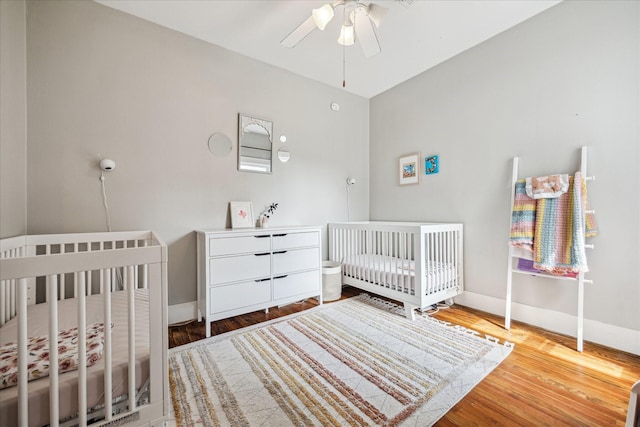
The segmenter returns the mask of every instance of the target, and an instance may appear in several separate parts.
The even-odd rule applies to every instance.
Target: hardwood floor
[[[457,324],[516,344],[512,354],[444,416],[436,426],[528,426],[624,426],[630,390],[633,383],[640,379],[640,357],[587,342],[582,353],[575,351],[575,339],[513,321],[510,332],[503,329],[503,317],[456,305],[433,315],[438,319]],[[268,314],[261,311],[212,322],[212,336],[310,308],[318,304],[311,299],[304,302],[271,309]],[[193,322],[189,324],[169,327],[169,344],[173,347],[204,339],[204,323]],[[346,286],[341,294],[343,299],[359,294],[360,290]]]

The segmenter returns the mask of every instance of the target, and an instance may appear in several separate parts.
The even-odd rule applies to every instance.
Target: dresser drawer
[[[316,291],[320,294],[320,274],[318,270],[308,272],[291,274],[283,276],[278,276],[274,277],[274,298],[275,300]]]
[[[315,246],[319,246],[320,242],[320,237],[318,232],[300,232],[302,233],[273,234],[273,251],[277,250]]]
[[[233,310],[257,304],[267,303],[271,300],[271,280],[265,280],[263,281],[250,281],[229,285],[214,287],[210,288],[210,313],[216,313]]]
[[[260,252],[266,252],[270,250],[270,246],[271,244],[269,235],[259,236],[220,237],[218,237],[209,239],[209,255],[212,256],[229,255],[245,253]]]
[[[236,282],[251,279],[270,277],[270,253],[266,252],[262,254],[256,254],[226,257],[214,258],[209,259],[210,277],[210,285],[215,285],[230,282]]]
[[[275,276],[297,271],[321,268],[320,267],[320,255],[319,248],[310,248],[306,249],[299,249],[276,252],[273,252],[273,275]]]

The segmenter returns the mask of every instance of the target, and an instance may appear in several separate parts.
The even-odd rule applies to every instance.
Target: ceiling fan
[[[281,44],[286,47],[294,47],[298,44],[316,28],[323,30],[333,18],[336,10],[342,8],[344,20],[338,40],[339,45],[348,46],[354,44],[356,40],[356,36],[366,58],[373,56],[381,51],[374,27],[378,28],[388,9],[371,3],[366,5],[358,0],[338,0],[313,10],[311,16],[307,19],[282,40]]]

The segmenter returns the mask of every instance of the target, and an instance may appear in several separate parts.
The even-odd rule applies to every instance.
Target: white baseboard
[[[637,355],[640,355],[640,331],[603,323],[585,318],[583,328],[584,340]],[[512,307],[512,319],[536,326],[551,331],[575,337],[577,326],[577,317],[564,313],[526,305],[513,302]],[[505,315],[505,300],[466,291],[463,294],[454,298],[455,303],[501,316]]]
[[[197,319],[197,302],[195,301],[185,303],[177,304],[168,306],[168,321],[169,325]]]

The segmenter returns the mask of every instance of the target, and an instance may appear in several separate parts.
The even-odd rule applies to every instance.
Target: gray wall
[[[196,246],[193,229],[226,227],[229,201],[253,201],[255,211],[274,201],[280,204],[270,223],[274,225],[326,225],[328,221],[347,220],[345,180],[350,175],[359,180],[351,192],[351,219],[368,219],[368,165],[369,119],[368,100],[312,81],[106,7],[89,1],[28,2],[28,207],[28,233],[53,233],[99,231],[107,229],[99,178],[98,153],[117,162],[116,170],[108,174],[106,181],[113,230],[155,229],[169,245],[169,304],[196,301]],[[292,159],[286,164],[275,162],[271,176],[237,171],[237,116],[238,112],[273,121],[276,151],[280,146],[279,135],[285,134]],[[212,157],[207,148],[208,137],[215,132],[225,132],[234,142],[233,152],[227,157]],[[331,101],[341,104],[340,112],[330,111]]]
[[[588,319],[640,331],[638,276],[640,256],[639,172],[639,2],[565,2],[407,82],[369,101],[300,77],[91,2],[29,2],[26,32],[23,2],[0,2],[2,57],[2,100],[0,234],[81,232],[106,230],[97,163],[98,152],[119,164],[106,180],[113,230],[154,229],[170,244],[170,305],[195,300],[195,242],[192,229],[226,227],[229,200],[252,200],[256,210],[274,200],[280,203],[273,225],[318,224],[347,219],[345,177],[354,176],[359,182],[351,191],[351,219],[463,221],[466,228],[466,287],[470,292],[496,299],[504,298],[509,217],[509,184],[512,156],[521,156],[521,177],[578,169],[580,145],[590,147],[589,171],[598,178],[588,186],[601,231],[589,256],[594,284],[587,287],[585,314]],[[235,141],[238,111],[274,121],[275,135],[286,134],[293,159],[287,164],[275,163],[272,176],[237,172],[236,149],[226,158],[211,157],[205,145],[210,134],[223,131]],[[553,280],[518,277],[513,300],[522,304],[575,314],[575,288]],[[441,174],[424,177],[420,185],[401,187],[397,184],[397,157],[414,151],[441,156]],[[28,86],[28,175],[26,180],[24,95],[25,80]],[[340,114],[328,109],[330,102],[341,103]],[[25,79],[24,42],[26,33],[28,66]]]
[[[591,240],[597,248],[587,253],[594,283],[586,287],[585,318],[640,331],[639,243],[639,108],[640,2],[569,1],[559,5],[370,100],[370,170],[370,213],[372,219],[459,221],[465,224],[465,275],[467,291],[495,298],[504,298],[506,288],[511,166],[513,156],[520,156],[520,177],[575,171],[579,168],[580,146],[589,146],[589,171],[597,180],[588,185],[590,202],[595,210],[601,235]],[[517,276],[513,293],[514,302],[576,315],[576,286],[567,282]],[[419,185],[400,187],[397,183],[397,156],[420,150],[423,155],[440,154],[440,174],[424,177]]]
[[[0,168],[0,238],[15,236],[26,232],[26,124],[26,37],[25,24],[26,10],[25,3],[21,1],[0,1]]]

